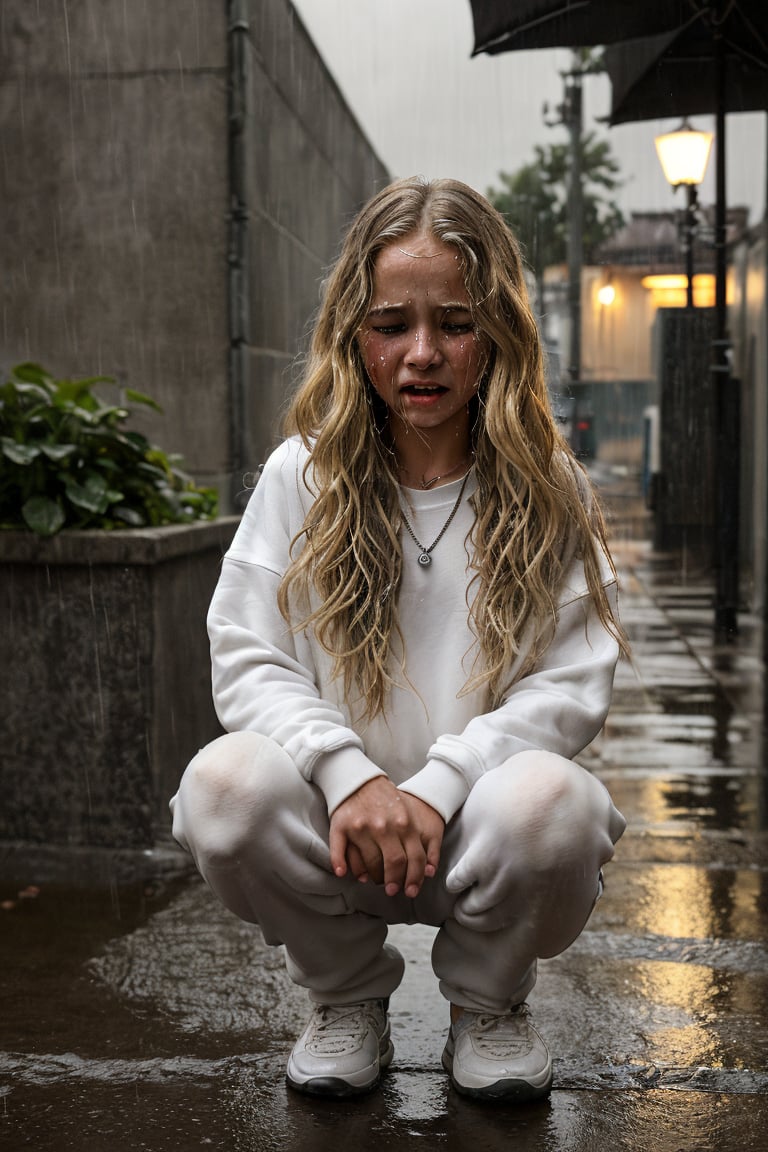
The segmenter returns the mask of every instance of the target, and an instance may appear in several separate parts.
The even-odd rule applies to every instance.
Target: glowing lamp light
[[[687,199],[684,229],[684,246],[687,282],[685,307],[695,307],[694,292],[693,253],[696,224],[697,187],[704,178],[713,139],[713,133],[694,130],[685,119],[680,128],[673,132],[660,135],[655,140],[656,149],[665,177],[674,190],[681,186],[685,186]]]
[[[656,137],[655,142],[657,153],[666,179],[673,188],[682,185],[697,186],[702,182],[708,162],[714,133],[694,130],[686,119],[677,130]]]
[[[687,307],[687,276],[683,275],[668,274],[644,276],[641,282],[643,287],[651,291],[653,304],[657,308]],[[696,274],[693,278],[692,291],[694,304],[698,307],[710,307],[714,305],[715,289],[715,277],[710,274]]]
[[[598,302],[603,306],[609,307],[614,303],[616,295],[615,288],[610,284],[606,284],[601,286],[597,293]]]

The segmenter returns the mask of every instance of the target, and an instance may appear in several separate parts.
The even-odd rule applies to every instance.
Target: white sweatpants
[[[602,783],[576,764],[548,752],[521,752],[482,777],[446,830],[438,875],[425,881],[418,898],[387,897],[382,886],[334,876],[331,870],[328,845],[329,821],[323,794],[301,776],[289,756],[276,743],[252,732],[225,735],[203,749],[190,764],[171,803],[174,837],[191,852],[204,879],[223,904],[241,918],[259,925],[267,944],[284,944],[289,975],[319,1003],[340,1004],[391,995],[402,979],[403,961],[396,949],[385,943],[388,923],[420,923],[439,926],[431,959],[444,997],[463,1008],[503,1013],[526,997],[536,981],[536,961],[562,953],[583,930],[600,891],[600,868],[609,860],[626,824]]]

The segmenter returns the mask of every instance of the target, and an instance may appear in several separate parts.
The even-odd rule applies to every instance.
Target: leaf
[[[156,401],[147,395],[133,389],[127,388],[125,392],[126,399],[134,403],[142,404],[148,406],[158,413],[162,413],[162,408]]]
[[[121,505],[113,508],[111,511],[113,516],[132,527],[144,527],[146,524],[146,518],[137,511],[125,505]]]
[[[112,443],[128,448],[133,453],[143,456],[149,447],[149,441],[140,433],[133,431],[123,431],[116,429],[111,431],[110,435],[110,439]]]
[[[65,460],[77,450],[76,445],[72,444],[46,444],[44,443],[39,446],[42,453],[50,460],[54,462],[59,462]]]
[[[83,486],[70,478],[65,481],[66,496],[72,504],[87,511],[100,514],[104,513],[109,505],[107,481],[101,476],[95,473],[88,476]]]
[[[27,466],[33,462],[40,454],[40,450],[37,446],[19,443],[7,437],[2,437],[2,452],[4,456],[20,466]]]
[[[87,378],[73,380],[69,379],[64,379],[57,381],[57,397],[63,403],[73,402],[89,410],[96,408],[100,403],[92,393],[92,386],[99,383],[114,384],[114,378],[107,376],[96,376]]]
[[[3,387],[0,393],[8,403],[13,403],[17,408],[22,406],[19,402],[20,398],[24,398],[25,403],[30,396],[43,401],[46,405],[50,404],[51,398],[50,390],[37,383],[27,382],[19,382],[15,380],[10,380]]]
[[[129,412],[124,406],[112,405],[101,405],[93,411],[93,417],[99,421],[103,421],[109,417],[115,417],[120,420],[124,420],[129,416]]]
[[[152,479],[158,489],[162,488],[167,481],[167,472],[162,468],[144,461],[140,461],[136,466],[137,472]]]
[[[26,362],[13,367],[12,374],[16,379],[25,383],[34,384],[42,387],[48,392],[50,392],[54,383],[52,379],[42,367],[34,363]]]
[[[52,536],[62,527],[65,521],[65,515],[59,504],[45,496],[33,496],[22,505],[22,515],[25,522],[32,531],[43,536]]]

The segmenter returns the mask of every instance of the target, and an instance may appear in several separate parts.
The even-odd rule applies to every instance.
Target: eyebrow
[[[407,303],[400,304],[395,303],[373,307],[368,312],[368,316],[376,316],[392,312],[404,311],[408,307]],[[445,303],[436,305],[436,308],[444,312],[459,311],[471,312],[471,308],[468,303],[454,302],[447,302]]]

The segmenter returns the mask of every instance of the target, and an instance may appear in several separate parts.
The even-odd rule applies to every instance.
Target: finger
[[[338,830],[331,821],[329,840],[330,858],[332,870],[337,877],[344,877],[347,873],[347,855],[348,841],[345,833]]]
[[[429,839],[426,845],[426,853],[425,876],[430,878],[434,877],[437,873],[440,861],[442,842],[442,835],[436,835]]]
[[[347,849],[346,858],[349,870],[356,879],[361,882],[365,882],[369,879],[366,865],[360,852],[354,844],[350,843]]]
[[[424,880],[427,857],[420,837],[416,835],[407,841],[407,866],[404,884],[404,893],[409,898],[414,898],[418,895]]]
[[[385,844],[380,846],[382,851],[383,879],[386,893],[391,896],[395,895],[404,887],[407,878],[409,862],[408,852],[399,837],[390,837]]]
[[[365,862],[366,874],[371,881],[376,884],[385,884],[385,879],[383,863],[379,855],[376,859],[368,858]]]
[[[350,851],[354,851],[357,856],[357,862],[361,873],[365,873],[370,881],[379,884],[384,882],[384,872],[381,851],[375,840],[367,836],[356,838],[355,842],[348,841],[347,854],[347,860],[350,861]]]

